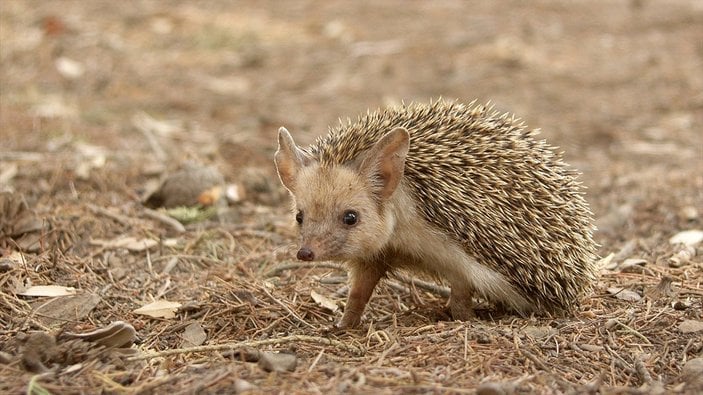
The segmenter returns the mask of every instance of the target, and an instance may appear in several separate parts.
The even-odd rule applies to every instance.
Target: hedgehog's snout
[[[314,253],[310,248],[306,247],[301,247],[297,253],[297,259],[304,261],[313,261],[315,257]]]

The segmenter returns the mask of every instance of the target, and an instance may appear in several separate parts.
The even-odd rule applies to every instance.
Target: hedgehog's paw
[[[342,319],[334,325],[337,330],[341,330],[352,329],[359,327],[361,323],[361,313],[358,313],[348,308],[343,315]]]

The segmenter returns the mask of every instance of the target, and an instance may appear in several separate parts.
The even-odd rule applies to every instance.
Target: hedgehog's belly
[[[401,190],[396,192],[394,199],[394,207],[402,207],[402,210],[394,210],[395,224],[393,235],[389,241],[388,250],[392,256],[388,263],[391,269],[401,269],[424,273],[447,280],[452,288],[452,293],[471,294],[475,292],[489,300],[502,302],[520,312],[531,311],[532,305],[504,275],[480,263],[468,253],[454,240],[421,218],[410,195],[406,194]]]

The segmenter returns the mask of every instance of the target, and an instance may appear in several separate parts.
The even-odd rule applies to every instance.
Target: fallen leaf
[[[16,239],[17,246],[23,251],[28,252],[38,252],[42,246],[42,235],[39,233],[28,233],[23,235],[18,239]]]
[[[114,348],[121,348],[130,347],[136,339],[136,331],[133,326],[128,323],[121,321],[115,321],[106,327],[102,327],[86,333],[65,333],[64,336],[70,339],[80,339],[91,342],[94,342],[107,347]]]
[[[31,232],[40,231],[45,228],[43,220],[39,218],[32,215],[24,215],[17,219],[13,227],[12,233],[9,235],[16,237]]]
[[[618,299],[628,301],[635,302],[641,300],[642,298],[638,293],[623,288],[617,287],[610,287],[607,291]]]
[[[680,232],[673,236],[669,240],[670,244],[683,244],[687,246],[694,246],[703,241],[703,230],[688,230]]]
[[[125,248],[131,251],[143,251],[157,246],[159,242],[153,239],[138,239],[131,236],[127,236],[111,240],[93,239],[90,241],[91,245],[99,246],[108,249],[114,249]]]
[[[646,259],[634,258],[628,258],[618,265],[619,270],[622,272],[640,272],[642,271],[641,267],[646,265],[647,263]]]
[[[610,252],[612,253],[609,254],[605,257],[599,260],[598,265],[601,269],[612,270],[614,270],[617,266],[616,262],[613,262],[613,257],[614,259],[615,253]]]
[[[35,309],[35,318],[43,324],[47,326],[57,326],[62,325],[68,322],[80,321],[90,313],[97,305],[101,299],[97,294],[87,293],[84,293],[73,296],[65,296],[57,297],[48,301],[41,299],[31,303],[32,308]]]
[[[155,318],[174,318],[177,310],[181,305],[180,303],[161,300],[146,305],[133,311],[133,313],[137,314],[146,315]]]
[[[23,264],[25,261],[24,254],[18,251],[13,251],[8,255],[3,257],[3,259],[6,259],[11,262],[15,264]]]
[[[184,332],[182,336],[183,340],[181,347],[189,347],[198,346],[203,344],[207,338],[207,335],[202,326],[197,322],[193,322],[185,328]]]
[[[684,320],[678,327],[679,331],[683,333],[694,333],[703,331],[703,321],[693,320]]]
[[[72,287],[68,287],[55,285],[41,285],[39,286],[32,286],[23,291],[17,294],[24,296],[39,296],[46,297],[67,296],[76,294],[76,289]]]
[[[327,297],[318,293],[313,290],[311,294],[312,299],[319,305],[333,312],[337,311],[339,307],[334,301]]]

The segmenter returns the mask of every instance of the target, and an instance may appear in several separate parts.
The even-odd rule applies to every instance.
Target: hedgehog
[[[563,155],[543,140],[536,139],[537,129],[530,129],[514,115],[495,111],[492,106],[439,99],[435,102],[406,104],[370,112],[354,121],[341,122],[307,148],[299,148],[284,126],[279,129],[277,150],[274,160],[281,183],[290,192],[300,237],[297,259],[304,261],[342,260],[349,270],[349,294],[338,328],[353,328],[359,325],[366,305],[379,281],[391,273],[404,272],[425,275],[445,281],[450,287],[449,312],[454,320],[470,320],[474,315],[474,298],[480,298],[523,315],[535,313],[573,313],[596,280],[596,245],[593,239],[593,219],[578,172],[563,161]]]

